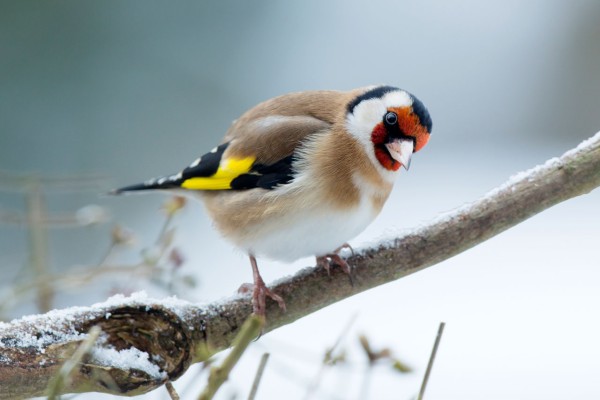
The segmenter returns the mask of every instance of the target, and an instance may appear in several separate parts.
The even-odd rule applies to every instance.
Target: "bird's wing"
[[[117,189],[114,193],[144,190],[181,188],[192,190],[239,190],[257,188],[272,189],[279,185],[290,182],[293,178],[292,162],[295,151],[307,137],[330,128],[329,122],[310,116],[289,116],[273,115],[249,119],[242,117],[232,125],[225,138],[225,142],[196,160],[177,174],[153,179],[146,182]]]

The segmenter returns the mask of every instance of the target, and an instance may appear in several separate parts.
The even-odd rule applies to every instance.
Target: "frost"
[[[127,296],[120,294],[115,295],[107,299],[106,301],[94,304],[91,307],[92,311],[96,309],[102,310],[116,307],[129,306],[134,307],[141,306],[145,306],[147,311],[151,309],[151,304],[159,304],[173,312],[180,318],[184,318],[187,313],[192,303],[173,296],[161,299],[150,298],[145,291],[139,291]],[[107,315],[106,318],[110,317],[110,312],[107,311]]]
[[[600,132],[597,132],[596,134],[589,138],[581,142],[577,147],[566,152],[563,156],[571,156],[580,151],[586,148],[593,146],[596,142],[600,142]]]
[[[306,273],[310,273],[314,270],[313,269],[312,267],[306,267],[295,271],[297,272],[293,275],[288,275],[282,276],[275,280],[269,283],[269,286],[276,286],[289,282],[292,278],[293,276],[297,276]],[[233,299],[237,298],[246,297],[249,295],[242,293],[237,292],[232,298]]]
[[[128,371],[133,369],[143,371],[151,377],[155,379],[166,379],[168,375],[155,364],[151,362],[149,354],[136,348],[125,349],[120,351],[110,347],[94,347],[91,352],[91,358],[99,365],[115,368]]]
[[[136,292],[130,296],[116,295],[103,302],[94,304],[89,307],[72,307],[61,310],[53,310],[45,314],[25,316],[7,323],[0,323],[0,348],[34,348],[41,353],[45,353],[45,348],[50,345],[82,340],[86,338],[87,334],[79,332],[77,328],[84,321],[102,316],[106,319],[110,319],[112,308],[125,306],[134,307],[144,306],[150,308],[152,304],[160,304],[174,313],[179,317],[185,320],[186,315],[192,311],[191,303],[174,297],[163,299],[152,299],[144,292]]]
[[[81,340],[87,336],[77,331],[70,324],[75,318],[70,312],[80,311],[83,307],[74,307],[69,309],[59,311],[55,310],[50,312],[45,315],[34,315],[24,317],[18,320],[14,320],[9,324],[4,324],[0,326],[0,333],[4,330],[8,330],[14,324],[20,327],[18,331],[0,339],[0,348],[4,347],[19,348],[36,348],[40,353],[44,353],[47,346],[54,343],[62,343],[75,340]],[[64,329],[56,328],[61,325],[65,326]],[[36,332],[34,336],[31,331]]]

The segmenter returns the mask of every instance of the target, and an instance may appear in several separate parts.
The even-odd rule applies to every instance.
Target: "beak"
[[[409,170],[412,156],[414,148],[414,144],[413,140],[403,139],[395,139],[391,142],[386,144],[385,145],[391,156],[403,166],[407,170]]]

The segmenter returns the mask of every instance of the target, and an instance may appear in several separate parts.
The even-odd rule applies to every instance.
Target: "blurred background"
[[[380,218],[350,244],[358,245],[423,223],[480,196],[514,174],[559,155],[600,130],[600,3],[596,1],[369,1],[237,2],[149,1],[105,2],[4,0],[0,4],[0,317],[5,320],[51,308],[93,304],[113,294],[144,290],[157,297],[173,294],[191,301],[210,301],[231,295],[251,277],[248,259],[217,235],[199,203],[188,203],[181,209],[162,195],[112,197],[101,195],[112,188],[175,172],[218,143],[231,121],[258,102],[286,92],[316,89],[348,89],[383,82],[413,91],[429,108],[434,122],[430,145],[415,157],[409,174],[403,172]],[[549,210],[471,250],[431,268],[327,308],[261,338],[248,351],[217,398],[246,398],[262,352],[271,353],[257,399],[411,399],[417,393],[440,320],[448,323],[427,390],[426,399],[552,399],[600,397],[600,315],[599,190]],[[392,355],[413,368],[413,374],[400,374],[385,359],[371,369],[357,339],[363,333],[375,349],[390,348]],[[266,282],[282,277],[314,263],[308,258],[290,265],[258,260]],[[205,378],[196,366],[175,384],[183,399],[197,398]],[[340,338],[345,361],[321,370],[323,355]],[[141,398],[167,399],[162,388]],[[85,394],[79,398],[110,399],[114,396]]]

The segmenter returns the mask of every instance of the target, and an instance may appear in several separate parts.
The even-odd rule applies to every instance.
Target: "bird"
[[[253,274],[252,304],[254,314],[265,316],[267,298],[274,300],[284,312],[286,308],[283,298],[269,289],[259,273],[256,257],[288,262],[307,256],[316,256],[317,265],[329,270],[335,264],[350,276],[350,266],[338,253],[374,220],[388,198],[401,167],[408,171],[413,155],[428,143],[433,122],[425,105],[410,92],[393,86],[375,85],[346,91],[318,90],[288,93],[262,102],[247,111],[231,124],[220,144],[178,172],[114,190],[113,194],[144,191],[183,192],[201,200],[218,231],[236,247],[248,254]]]

